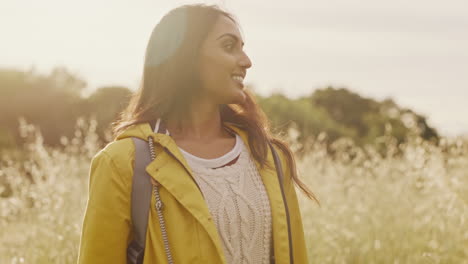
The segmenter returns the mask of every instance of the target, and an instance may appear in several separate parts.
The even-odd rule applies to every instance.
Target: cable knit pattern
[[[202,191],[219,233],[222,242],[227,264],[268,264],[270,260],[270,247],[272,230],[270,204],[264,185],[248,150],[239,137],[236,144],[242,143],[239,159],[234,164],[215,169],[204,166],[185,153],[187,161],[195,175],[195,179]]]

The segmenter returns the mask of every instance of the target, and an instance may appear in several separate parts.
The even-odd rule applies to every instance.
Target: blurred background
[[[238,0],[234,1],[203,1],[208,4],[217,4],[234,14],[240,22],[246,52],[253,62],[245,81],[272,122],[274,131],[289,141],[297,156],[301,176],[322,201],[320,207],[300,197],[311,263],[468,263],[468,117],[468,20],[468,2],[460,0],[437,1],[433,0],[393,1],[347,0],[309,1]],[[86,205],[89,161],[111,139],[109,125],[126,104],[132,91],[138,88],[143,67],[144,52],[152,30],[162,16],[174,7],[197,1],[59,1],[55,0],[31,1],[19,0],[0,3],[0,175],[0,263],[75,263],[83,214]]]

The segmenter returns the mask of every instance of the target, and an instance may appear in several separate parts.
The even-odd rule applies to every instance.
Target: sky
[[[287,1],[265,0],[226,0],[222,1],[202,1],[209,4],[217,4],[234,14],[239,21],[245,44],[244,49],[252,61],[252,66],[248,71],[244,82],[254,87],[256,92],[265,95],[278,91],[292,98],[310,94],[315,90],[331,85],[338,88],[347,88],[367,97],[378,99],[392,98],[401,106],[410,108],[427,117],[429,124],[437,128],[443,135],[452,136],[468,133],[468,0],[394,0],[390,1],[372,0],[291,0]],[[151,0],[87,0],[75,1],[53,0],[31,1],[20,0],[10,1],[0,0],[0,67],[28,70],[33,66],[38,72],[48,74],[54,67],[63,66],[88,82],[88,92],[103,86],[122,85],[134,90],[140,82],[146,45],[154,27],[169,10],[182,4],[195,3],[201,1]]]

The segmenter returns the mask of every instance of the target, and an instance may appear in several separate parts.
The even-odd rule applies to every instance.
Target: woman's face
[[[222,15],[218,19],[212,30],[202,44],[200,54],[200,75],[203,89],[202,96],[219,104],[240,104],[245,101],[246,96],[243,90],[244,88],[243,80],[246,75],[246,70],[252,66],[250,59],[243,50],[244,44],[239,31],[235,23],[230,19]]]

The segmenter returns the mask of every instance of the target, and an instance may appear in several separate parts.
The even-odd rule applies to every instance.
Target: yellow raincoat
[[[83,225],[78,260],[78,264],[126,264],[126,248],[132,239],[131,206],[131,197],[134,153],[135,149],[131,136],[147,140],[148,136],[152,136],[155,144],[156,158],[145,168],[149,175],[161,184],[160,195],[164,205],[164,214],[169,242],[175,264],[190,263],[213,264],[226,264],[221,241],[217,229],[202,195],[192,178],[192,172],[174,140],[168,135],[153,132],[148,122],[127,128],[120,136],[95,155],[91,164],[89,186],[89,195]],[[266,168],[260,169],[259,164],[255,161],[267,191],[271,206],[274,249],[276,264],[290,264],[290,250],[288,240],[288,231],[286,214],[279,183],[275,170]],[[307,255],[302,222],[295,189],[282,151],[276,148],[282,162],[284,174],[284,189],[289,209],[293,246],[294,264],[307,264]],[[152,264],[167,263],[157,214],[154,208],[155,199],[152,197],[147,228],[144,264]],[[248,134],[243,130],[229,123],[223,124],[238,133],[247,147],[248,145]],[[268,160],[273,164],[273,155],[268,147]]]

